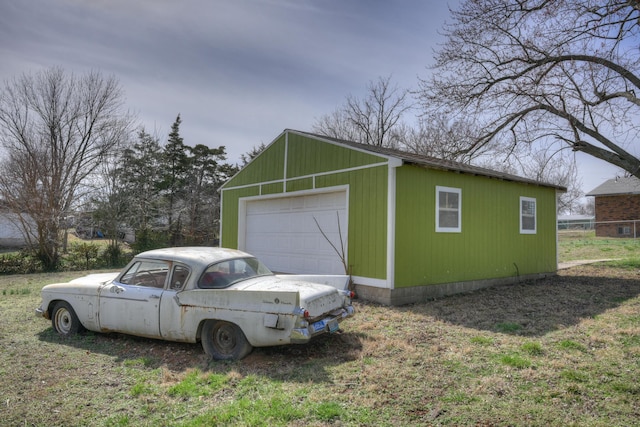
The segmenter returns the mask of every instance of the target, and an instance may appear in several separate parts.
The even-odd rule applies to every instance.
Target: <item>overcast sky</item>
[[[0,81],[57,65],[70,72],[81,73],[94,69],[117,78],[125,91],[128,108],[136,114],[142,126],[165,142],[171,125],[180,113],[182,121],[180,132],[186,145],[205,144],[212,147],[226,146],[229,162],[237,163],[241,155],[261,143],[268,144],[286,128],[309,131],[318,118],[335,110],[349,95],[364,96],[368,82],[391,75],[392,82],[403,88],[416,88],[419,77],[427,77],[434,50],[443,39],[438,34],[445,22],[450,20],[448,5],[455,7],[458,1],[421,0],[79,0],[21,0],[0,2]],[[615,175],[617,168],[584,156],[580,168],[584,190],[588,191]]]

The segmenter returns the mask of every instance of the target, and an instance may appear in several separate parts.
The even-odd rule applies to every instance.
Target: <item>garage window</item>
[[[455,188],[436,186],[436,232],[461,232],[461,189]]]
[[[536,234],[536,198],[520,197],[520,234]]]

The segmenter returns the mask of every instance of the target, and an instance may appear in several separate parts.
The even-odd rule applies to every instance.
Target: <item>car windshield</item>
[[[264,264],[257,259],[252,258],[240,258],[222,261],[212,265],[207,268],[198,281],[198,287],[204,289],[214,289],[225,288],[239,281],[259,276],[270,275],[274,275]]]

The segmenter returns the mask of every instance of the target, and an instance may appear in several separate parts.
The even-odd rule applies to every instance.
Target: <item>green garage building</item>
[[[269,146],[222,187],[221,245],[246,251],[260,258],[274,271],[286,273],[329,274],[350,274],[359,297],[389,305],[400,305],[440,296],[555,274],[557,263],[556,198],[564,188],[490,170],[374,146],[360,144],[294,130],[285,130]]]

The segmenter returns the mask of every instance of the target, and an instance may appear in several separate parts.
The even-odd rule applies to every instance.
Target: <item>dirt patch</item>
[[[423,314],[445,322],[474,329],[495,332],[499,330],[500,325],[515,324],[512,333],[529,336],[541,336],[556,330],[576,325],[584,319],[592,318],[610,309],[618,306],[621,302],[638,296],[640,292],[640,271],[634,270],[613,269],[605,266],[591,265],[583,265],[560,271],[557,276],[529,282],[486,289],[471,293],[453,296],[401,309]]]

